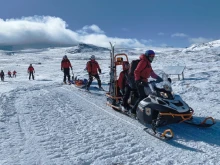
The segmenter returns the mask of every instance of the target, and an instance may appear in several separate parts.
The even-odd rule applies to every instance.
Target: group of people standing
[[[133,107],[131,107],[128,103],[128,99],[130,95],[131,90],[135,90],[131,86],[129,82],[130,82],[128,74],[128,71],[130,67],[130,65],[128,61],[123,62],[123,71],[120,73],[118,81],[118,86],[122,95],[123,99],[122,100],[122,105],[123,109],[129,111],[133,114],[135,115],[137,106],[140,101],[146,97],[146,95],[144,91],[144,87],[148,84],[148,78],[151,77],[159,81],[163,80],[152,70],[151,63],[152,63],[155,56],[155,52],[152,50],[147,50],[144,54],[140,55],[140,61],[134,71],[135,88],[136,88],[138,96],[138,99]],[[86,90],[89,90],[89,88],[94,78],[97,80],[99,88],[103,90],[103,89],[101,85],[101,81],[98,73],[102,73],[99,65],[95,58],[95,55],[91,55],[90,59],[87,63],[86,65],[86,69],[88,73],[88,82],[86,85]],[[70,76],[70,69],[73,70],[70,60],[68,59],[66,55],[62,58],[61,65],[61,70],[64,73],[63,82],[66,83],[66,76],[68,81],[69,85],[71,83]],[[34,76],[35,70],[31,63],[27,70],[29,74],[29,81],[32,78],[34,81]],[[3,69],[0,74],[1,74],[1,80],[4,81],[4,74]],[[13,76],[17,77],[16,76],[16,71],[13,71]],[[9,72],[8,74],[10,78],[11,77],[11,73]]]
[[[89,88],[93,80],[93,78],[96,78],[98,83],[99,89],[103,90],[102,85],[101,87],[101,82],[98,72],[101,73],[101,70],[99,65],[97,61],[96,60],[94,55],[92,55],[86,65],[86,69],[88,73],[89,77],[89,80],[87,84],[86,85],[86,90],[89,90]],[[64,75],[63,81],[66,85],[66,77],[67,77],[69,85],[71,83],[70,78],[70,69],[73,70],[72,67],[71,63],[65,54],[65,56],[64,56],[63,57],[63,58],[61,62],[61,71],[63,71]]]
[[[33,64],[30,64],[27,71],[29,75],[29,81],[31,78],[31,76],[34,81],[34,75],[35,71],[32,65]],[[8,69],[8,73],[7,73],[9,78],[16,77],[17,72],[15,70],[12,72],[9,70]],[[0,73],[1,81],[4,81],[5,74],[3,70],[2,69]]]
[[[8,77],[11,78],[13,77],[11,76],[16,77],[16,73],[18,73],[14,70],[12,73],[9,69],[8,72]],[[2,69],[2,71],[3,71],[3,70]],[[12,74],[13,74],[13,75],[12,76]]]
[[[14,70],[12,73],[9,69],[8,72],[8,77],[11,78],[13,77],[11,76],[16,77],[16,73],[18,73]],[[0,73],[1,81],[5,81],[4,80],[5,75],[3,70],[2,69]],[[12,76],[12,74],[13,74],[13,75]]]

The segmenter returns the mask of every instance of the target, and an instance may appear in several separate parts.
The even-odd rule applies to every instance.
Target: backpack
[[[128,73],[128,81],[129,85],[132,89],[136,89],[136,85],[135,81],[134,72],[138,65],[140,61],[140,59],[136,59],[138,60],[132,60],[131,65],[130,63],[130,67]],[[147,64],[145,67],[141,72],[148,66]]]
[[[136,87],[134,75],[134,70],[135,70],[137,66],[140,61],[139,59],[135,60],[132,60],[131,65],[130,63],[130,67],[128,71],[128,80],[129,86],[133,89],[137,88]]]

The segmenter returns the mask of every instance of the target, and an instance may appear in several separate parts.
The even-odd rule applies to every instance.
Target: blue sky
[[[76,33],[87,26],[87,34],[91,26],[96,26],[105,38],[117,38],[125,40],[126,39],[132,39],[132,41],[139,42],[146,45],[159,46],[187,47],[194,43],[206,42],[219,39],[220,35],[219,31],[220,23],[219,19],[220,13],[220,0],[135,0],[72,0],[0,0],[0,18],[4,20],[13,18],[20,19],[23,17],[42,16],[46,16],[57,17],[64,21],[69,25],[66,28]],[[84,41],[88,41],[87,37]],[[89,41],[90,44],[93,41]]]

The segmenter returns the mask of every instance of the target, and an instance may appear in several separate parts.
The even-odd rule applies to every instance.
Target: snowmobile
[[[171,80],[166,74],[162,72],[163,81],[161,82],[152,81],[148,82],[148,86],[144,87],[145,92],[147,97],[140,101],[136,110],[136,115],[137,113],[136,119],[142,124],[147,127],[143,130],[151,135],[156,137],[162,140],[168,140],[174,137],[174,132],[170,129],[166,129],[163,131],[157,131],[157,128],[171,124],[176,123],[182,123],[182,122],[193,125],[203,127],[209,127],[216,123],[213,118],[209,117],[205,118],[202,122],[196,122],[193,117],[194,110],[190,106],[184,102],[180,96],[176,94],[174,94],[171,85]],[[124,113],[121,108],[122,97],[120,94],[117,84],[117,70],[118,66],[122,65],[123,59],[128,62],[128,56],[125,54],[118,54],[114,55],[114,47],[111,43],[112,50],[110,54],[111,58],[110,75],[110,79],[109,92],[106,93],[107,99],[107,105],[111,106],[115,110],[129,116],[129,113]],[[137,91],[132,90],[128,102],[132,108],[137,99]],[[120,56],[126,57],[124,58]],[[206,121],[211,120],[208,122]]]

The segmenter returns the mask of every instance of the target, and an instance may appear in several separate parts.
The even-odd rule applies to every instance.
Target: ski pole
[[[74,81],[74,75],[73,70],[71,70],[72,72],[72,81]]]

